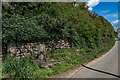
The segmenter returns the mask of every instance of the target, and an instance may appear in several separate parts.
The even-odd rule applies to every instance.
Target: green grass
[[[104,49],[100,48],[96,51],[91,50],[87,49],[88,50],[81,49],[80,52],[81,52],[78,56],[76,53],[76,49],[74,48],[63,49],[59,49],[55,50],[55,53],[46,52],[48,53],[47,57],[50,57],[51,55],[51,59],[54,59],[61,60],[61,64],[57,64],[50,67],[50,70],[46,69],[41,69],[37,66],[39,66],[39,64],[37,64],[31,61],[32,57],[31,59],[30,56],[28,58],[19,60],[18,58],[18,60],[14,58],[7,57],[5,61],[3,63],[3,75],[2,73],[3,78],[10,78],[8,77],[17,78],[31,78],[29,77],[34,78],[46,78],[54,75],[61,74],[63,72],[65,72],[69,70],[74,69],[77,67],[78,67],[82,64],[87,63],[104,54],[112,48],[114,44],[109,44],[111,45],[107,45],[102,48]],[[0,69],[0,73],[2,71],[1,67]],[[6,77],[5,75],[10,75]],[[21,66],[22,65],[24,66]],[[28,66],[30,67],[27,67]],[[18,77],[19,76],[21,77]]]
[[[0,64],[0,80],[2,77],[2,68]]]

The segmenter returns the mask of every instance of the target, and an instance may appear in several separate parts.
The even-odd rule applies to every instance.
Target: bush
[[[37,24],[35,20],[28,19],[24,19],[26,18],[20,15],[11,15],[11,18],[7,18],[3,19],[3,26],[2,24],[3,28],[3,36],[2,34],[3,38],[3,42],[6,43],[9,41],[35,41],[39,40],[44,39],[49,36],[47,35],[46,31],[42,28],[43,27]]]
[[[69,42],[71,47],[74,46],[74,47],[87,49],[88,48],[94,49],[94,48],[102,46],[102,43],[110,44],[110,40],[114,39],[114,30],[112,26],[104,17],[100,16],[94,12],[89,12],[87,8],[84,8],[85,4],[77,3],[78,5],[78,7],[74,6],[75,3],[53,3],[49,2],[51,3],[9,3],[9,6],[4,5],[3,6],[2,12],[3,16],[2,25],[3,23],[3,42],[14,41],[38,41],[46,42],[47,40],[56,39],[65,39]],[[11,8],[10,5],[11,6],[15,8],[13,9]],[[25,11],[22,10],[27,10]]]

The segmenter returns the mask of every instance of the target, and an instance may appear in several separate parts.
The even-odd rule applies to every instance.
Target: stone
[[[26,56],[31,53],[23,53],[25,57]]]
[[[42,43],[38,42],[38,45]]]
[[[20,50],[18,50],[17,53],[18,55],[20,52]]]
[[[63,42],[64,42],[64,40],[60,40]]]
[[[26,50],[25,48],[25,52],[28,52],[27,48]]]
[[[62,48],[63,48],[63,46],[59,47]]]
[[[35,43],[32,47],[35,48],[36,48],[36,47]]]
[[[16,51],[16,43],[15,42],[11,42],[7,44],[7,52],[10,53],[15,53]]]
[[[42,44],[40,46],[41,49],[40,50],[41,52],[45,52],[45,46],[46,45]]]
[[[59,48],[59,44],[58,46],[57,44],[55,48]]]
[[[33,49],[30,49],[31,52],[33,52]]]
[[[13,56],[13,54],[10,54],[10,56]]]
[[[35,44],[31,43],[30,42],[30,46],[33,46]]]
[[[34,48],[33,51],[38,51],[38,48]]]
[[[45,59],[44,58],[44,55],[42,54],[37,57],[41,60]]]
[[[59,44],[61,41],[58,41]]]
[[[34,51],[34,54],[38,54],[38,52],[36,51]]]
[[[16,54],[17,58],[19,55],[20,54]]]
[[[24,53],[24,49],[20,49],[22,53]]]
[[[20,56],[15,57],[18,59],[20,59]]]
[[[54,41],[53,39],[51,43],[54,43]]]
[[[24,46],[22,44],[21,48],[24,49]]]
[[[69,45],[68,41],[66,44]]]
[[[27,43],[26,48],[30,48],[29,49],[32,47],[28,44]]]
[[[44,53],[45,55],[45,44],[41,44],[41,42],[29,43],[24,43],[24,44],[19,42],[19,43],[12,42],[8,44],[7,47],[8,50],[6,51],[12,54],[15,54],[16,52],[19,53],[18,48],[17,50],[18,46],[17,48],[16,43],[20,48],[21,52],[24,53],[30,52],[35,53],[35,52],[38,53],[38,48],[40,45],[41,49],[40,51]],[[55,49],[64,48],[70,48],[70,47],[69,43],[65,40],[59,39],[61,40],[51,40],[50,42],[50,39],[47,43],[46,47],[50,50],[52,50],[52,48],[57,48]]]
[[[62,43],[63,46],[65,43]]]
[[[34,46],[37,46],[39,44],[37,43],[33,43]]]
[[[36,47],[37,51],[38,49],[38,44]]]

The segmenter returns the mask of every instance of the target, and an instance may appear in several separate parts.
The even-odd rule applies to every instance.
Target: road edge
[[[93,64],[95,62],[101,59],[107,55],[115,48],[117,41],[116,41],[113,47],[108,51],[104,54],[100,56],[97,58],[96,58],[93,60],[89,62],[84,64],[85,66],[89,66]],[[76,72],[70,77],[68,78],[71,78],[81,70],[85,68],[83,66],[79,66],[81,67],[76,71],[78,72]]]
[[[69,70],[66,72],[64,72],[60,74],[50,77],[48,78],[71,78],[81,70],[85,68],[81,65],[79,65],[81,66],[71,70]],[[117,41],[114,43],[114,45],[109,51],[105,52],[106,53],[102,55],[97,58],[96,58],[93,60],[87,63],[84,63],[84,65],[89,66],[95,62],[101,59],[114,49],[116,45]]]

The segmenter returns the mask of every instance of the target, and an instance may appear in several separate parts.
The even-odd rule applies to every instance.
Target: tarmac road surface
[[[72,76],[72,78],[120,78],[120,76],[118,76],[118,44],[120,44],[120,42],[116,41],[116,43],[114,47],[107,53],[101,57],[94,61],[86,65],[83,65],[83,69],[82,69]]]

